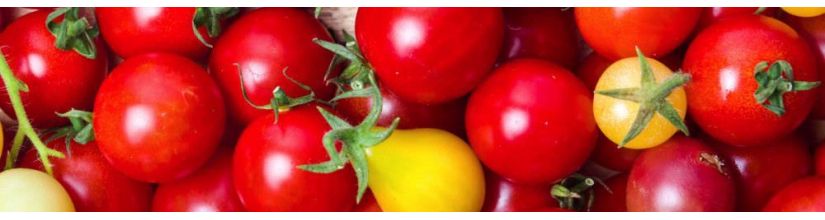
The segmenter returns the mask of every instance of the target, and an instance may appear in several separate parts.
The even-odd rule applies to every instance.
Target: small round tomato
[[[593,186],[594,190],[594,196],[592,206],[589,211],[602,212],[627,212],[626,198],[628,175],[626,174],[621,174],[609,178],[604,182],[604,186],[599,184]]]
[[[707,7],[709,8],[704,8],[701,17],[699,21],[698,27],[700,30],[720,20],[738,16],[752,16],[756,14],[759,10],[763,10],[758,14],[768,16],[774,16],[777,12],[776,8],[743,7]]]
[[[638,157],[628,177],[626,202],[628,211],[734,211],[736,193],[733,179],[730,175],[729,166],[715,151],[700,141],[682,136],[677,136],[658,147],[646,150]]]
[[[591,94],[585,86],[569,71],[557,65],[539,59],[517,59],[504,64],[495,71],[471,96],[466,112],[466,129],[471,144],[483,163],[497,174],[516,183],[531,184],[548,184],[558,181],[574,172],[584,163],[594,147],[598,135],[592,113]]]
[[[72,141],[68,147],[63,139],[58,139],[47,143],[47,146],[64,154],[66,158],[51,158],[53,175],[62,185],[70,196],[77,211],[86,212],[127,211],[148,211],[151,200],[153,189],[151,184],[137,181],[127,177],[113,168],[103,156],[94,141],[86,144],[82,144]],[[43,166],[38,157],[37,149],[31,148],[22,157],[19,166],[43,171]]]
[[[579,45],[578,40],[575,23],[573,16],[573,10],[567,10],[560,8],[531,8],[504,8],[504,41],[499,61],[504,62],[511,59],[528,57],[544,59],[550,61],[560,64],[569,69],[575,67],[577,63]]]
[[[209,69],[219,84],[226,99],[229,113],[234,122],[245,125],[257,118],[272,113],[271,111],[257,109],[248,104],[243,95],[242,84],[250,101],[258,105],[267,105],[272,98],[274,89],[279,88],[291,97],[303,96],[310,93],[288,79],[292,78],[299,83],[309,86],[317,97],[325,100],[331,98],[335,88],[325,82],[325,74],[334,54],[313,43],[313,39],[332,41],[329,34],[320,23],[309,14],[297,9],[283,8],[262,8],[246,13],[234,22],[216,43],[209,60]]]
[[[163,183],[159,185],[155,192],[152,203],[152,211],[171,212],[190,212],[194,211],[207,212],[235,212],[244,210],[234,186],[232,182],[232,149],[228,147],[221,147],[209,161],[201,169],[190,175],[182,179],[171,182]]]
[[[357,11],[355,29],[357,42],[365,57],[374,69],[381,83],[404,100],[421,104],[437,104],[457,99],[466,95],[485,78],[494,64],[501,48],[504,29],[502,11],[498,8],[361,8]]]
[[[94,111],[93,123],[96,139],[101,151],[114,168],[132,178],[148,182],[164,182],[180,178],[193,172],[208,160],[217,147],[224,129],[226,117],[223,100],[218,87],[205,70],[192,61],[180,56],[169,54],[146,54],[129,58],[115,68],[103,83],[97,95]]]
[[[535,211],[542,208],[559,208],[559,203],[551,196],[551,187],[549,184],[543,185],[534,185],[516,184],[494,174],[489,172],[485,174],[486,178],[486,187],[485,202],[482,211],[491,212],[516,212]]]
[[[816,175],[825,176],[825,143],[823,143],[818,146],[815,151],[814,159],[815,167],[815,173]]]
[[[777,192],[765,206],[761,211],[774,212],[821,212],[825,211],[825,177],[821,176],[816,176],[814,177],[807,177],[796,181],[788,185],[781,190]]]
[[[44,212],[71,212],[75,210],[69,195],[59,182],[44,172],[25,168],[17,168],[0,172],[0,211],[8,212],[12,211],[17,212],[23,211]]]
[[[56,114],[66,112],[72,109],[89,110],[93,107],[95,93],[106,75],[107,67],[107,57],[105,48],[101,41],[94,38],[95,52],[95,59],[87,58],[70,48],[66,50],[60,49],[55,46],[55,37],[45,26],[50,10],[40,10],[26,15],[14,21],[0,36],[0,48],[8,61],[9,66],[16,77],[27,85],[29,91],[19,93],[28,117],[34,127],[44,129],[64,125],[70,123],[67,119],[60,117]],[[4,93],[0,98],[0,108],[12,118],[16,117],[8,96]],[[5,91],[5,85],[0,83],[0,90]]]
[[[640,150],[620,147],[600,133],[594,152],[590,155],[590,160],[599,165],[614,171],[623,172],[629,171],[637,157],[642,151]]]
[[[793,132],[805,119],[816,100],[816,91],[807,91],[819,78],[816,71],[816,60],[806,44],[791,27],[775,19],[762,16],[743,16],[723,20],[703,30],[690,45],[684,60],[683,69],[692,75],[692,80],[686,87],[689,113],[703,131],[714,138],[730,145],[743,146],[757,145],[772,142]],[[774,83],[785,84],[794,80],[794,87],[771,87]]]
[[[485,197],[484,174],[481,165],[470,147],[460,138],[446,131],[428,128],[405,130],[397,129],[385,140],[379,144],[365,150],[369,173],[369,179],[368,184],[381,208],[385,211],[391,212],[406,211],[421,211],[476,212],[481,210]]]
[[[667,8],[644,7],[638,8],[574,8],[576,22],[584,40],[598,53],[606,58],[614,60],[635,56],[634,47],[638,47],[650,56],[656,58],[663,57],[678,47],[692,32],[700,17],[702,8],[679,8],[675,7]]]
[[[303,105],[279,114],[277,123],[273,114],[260,117],[246,127],[236,145],[233,162],[233,180],[238,194],[246,209],[250,211],[350,211],[356,203],[357,182],[353,169],[349,166],[329,174],[314,173],[296,168],[300,165],[316,163],[326,161],[328,157],[322,142],[325,133],[331,129],[314,105]]]
[[[789,14],[800,17],[815,17],[820,15],[825,14],[825,7],[782,7],[783,11],[787,12]]]

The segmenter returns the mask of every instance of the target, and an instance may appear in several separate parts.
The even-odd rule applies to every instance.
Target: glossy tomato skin
[[[350,211],[355,204],[357,182],[354,172],[350,166],[329,174],[314,173],[298,169],[299,165],[320,163],[329,160],[328,156],[322,144],[322,136],[331,129],[314,105],[303,105],[280,114],[276,124],[272,114],[261,117],[247,126],[236,145],[233,162],[233,181],[239,196],[248,211]]]
[[[825,211],[825,177],[821,176],[816,176],[812,177],[807,177],[796,181],[788,185],[774,195],[762,210],[763,211],[776,212],[821,212]]]
[[[678,47],[692,32],[700,17],[702,8],[656,8],[652,7],[632,8],[586,8],[575,8],[575,16],[578,27],[584,39],[596,52],[605,57],[612,60],[636,56],[635,51],[637,45],[647,57],[657,58],[663,57]]]
[[[485,202],[482,211],[491,212],[528,212],[543,208],[559,208],[558,202],[551,196],[551,184],[546,184],[536,185],[516,184],[509,181],[490,172],[485,174],[486,186]]]
[[[204,212],[234,212],[243,211],[244,209],[239,199],[232,181],[232,155],[233,150],[229,147],[222,146],[208,162],[200,169],[194,173],[174,182],[163,183],[158,186],[154,195],[152,203],[152,211],[159,212],[193,212],[197,211]]]
[[[622,172],[626,172],[630,170],[639,154],[643,151],[642,150],[632,149],[623,147],[619,149],[618,145],[608,139],[604,135],[600,134],[594,150],[590,158],[590,160],[597,164],[614,171]]]
[[[422,104],[437,104],[457,99],[469,93],[489,72],[498,57],[503,36],[503,16],[500,8],[360,8],[356,16],[355,32],[357,41],[365,57],[375,70],[380,81],[388,88],[404,100]]]
[[[104,82],[97,94],[93,122],[96,137],[102,153],[115,168],[132,178],[148,182],[165,182],[180,178],[193,172],[208,160],[217,147],[224,130],[226,117],[223,99],[217,86],[204,69],[192,61],[178,55],[158,53],[159,54],[146,54],[129,58],[119,65]]]
[[[197,60],[205,58],[209,49],[202,42],[197,39],[192,27],[196,9],[192,7],[99,7],[94,10],[102,35],[114,53],[125,59],[132,56],[150,52],[162,52],[173,53]],[[209,43],[215,41],[207,34],[205,26],[198,29],[202,37]]]
[[[815,170],[815,174],[821,176],[825,176],[825,144],[821,144],[816,148],[814,158]]]
[[[811,159],[809,147],[801,137],[793,135],[776,142],[747,148],[729,146],[722,144],[715,144],[717,148],[735,168],[734,176],[736,180],[736,188],[738,192],[738,211],[759,211],[766,204],[773,194],[789,184],[811,174]]]
[[[627,174],[620,174],[609,178],[605,182],[605,186],[600,185],[598,184],[594,186],[594,200],[590,211],[601,212],[626,212],[627,210],[626,199],[628,176]]]
[[[324,76],[334,54],[311,42],[315,38],[327,41],[332,41],[331,37],[320,23],[309,14],[301,10],[288,8],[261,8],[247,13],[234,22],[222,35],[215,45],[210,57],[209,70],[217,80],[227,101],[228,110],[233,121],[245,125],[264,115],[273,113],[271,111],[255,109],[246,102],[242,94],[239,69],[243,75],[245,89],[250,100],[257,105],[267,105],[272,97],[273,90],[278,87],[291,97],[305,96],[310,93],[284,76],[284,72],[291,78],[310,87],[318,98],[325,100],[331,98],[334,92],[332,85],[327,85]]]
[[[818,63],[818,70],[820,73],[820,79],[825,79],[825,52],[825,15],[820,15],[820,16],[808,18],[804,18],[793,16],[787,16],[784,20],[798,31],[808,43],[814,53]],[[825,99],[819,98],[814,106],[814,110],[811,113],[810,118],[816,120],[825,120]],[[825,97],[825,89],[819,87],[819,97]]]
[[[64,153],[66,157],[62,159],[58,158],[49,158],[53,165],[54,178],[65,188],[71,198],[76,210],[84,212],[134,212],[149,211],[153,189],[151,184],[134,180],[120,173],[111,166],[101,153],[95,141],[84,144],[73,142],[67,148],[64,139],[58,139],[47,143],[48,147]],[[19,166],[44,171],[43,166],[38,156],[36,149],[30,148],[22,157]]]
[[[575,67],[577,63],[579,45],[578,40],[575,23],[573,16],[573,10],[565,10],[561,8],[504,8],[504,42],[501,50],[500,61],[504,62],[511,59],[529,57],[542,59],[554,62],[562,65],[569,69]]]
[[[646,150],[639,156],[629,174],[627,186],[627,211],[733,211],[735,207],[735,192],[734,181],[730,174],[729,168],[725,165],[720,168],[703,158],[718,156],[714,150],[698,140],[677,135],[667,142],[657,147]]]
[[[698,27],[702,29],[720,20],[738,16],[753,16],[758,9],[759,11],[759,7],[707,7],[709,8],[704,8],[701,16],[699,22]],[[764,9],[759,15],[771,16],[775,16],[777,12],[777,8],[769,7]]]
[[[789,134],[802,123],[810,111],[816,99],[816,91],[789,92],[784,94],[785,113],[781,118],[755,101],[754,94],[758,85],[754,77],[754,66],[761,61],[774,62],[778,60],[786,60],[791,64],[795,81],[819,81],[815,61],[809,48],[796,32],[787,25],[775,19],[762,16],[742,16],[721,21],[703,30],[690,45],[683,64],[683,69],[692,75],[691,82],[686,86],[689,113],[703,131],[714,138],[730,145],[741,146],[755,145],[774,141]]]
[[[512,60],[498,68],[471,96],[466,112],[466,126],[470,142],[481,161],[495,173],[516,183],[531,184],[549,184],[564,178],[579,168],[585,161],[593,149],[597,136],[596,124],[593,117],[591,93],[573,74],[561,67],[545,61],[533,59]]]
[[[20,95],[28,116],[34,127],[45,129],[68,124],[68,120],[57,116],[56,112],[63,113],[73,108],[83,110],[91,110],[94,102],[95,93],[106,75],[107,67],[107,57],[105,48],[101,41],[96,40],[96,59],[89,59],[72,50],[62,50],[55,47],[55,37],[45,28],[45,22],[50,10],[40,10],[21,17],[10,24],[0,36],[0,49],[6,57],[10,68],[17,78],[26,83],[30,92],[21,92]],[[0,108],[12,118],[16,118],[8,96],[3,94],[0,98]],[[5,85],[0,85],[0,90],[6,91]]]

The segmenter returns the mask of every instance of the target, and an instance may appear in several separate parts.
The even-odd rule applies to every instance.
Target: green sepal
[[[807,91],[815,88],[821,85],[819,81],[810,82],[808,81],[795,81],[792,65],[784,60],[778,60],[769,65],[767,61],[763,61],[756,64],[754,68],[754,78],[758,85],[754,95],[755,101],[778,116],[783,116],[785,112],[784,101],[783,95],[788,92]]]
[[[212,38],[219,36],[222,31],[221,28],[221,21],[236,15],[239,11],[239,8],[235,7],[198,7],[195,12],[192,22],[192,29],[197,39],[205,46],[209,48],[213,47],[201,34],[198,28],[203,26],[206,28],[208,36]]]
[[[60,8],[56,9],[48,15],[45,23],[46,27],[55,38],[55,47],[62,50],[67,50],[71,49],[83,56],[89,59],[96,59],[96,46],[93,39],[99,35],[99,31],[97,26],[90,24],[88,20],[84,17],[79,17],[79,8],[71,7],[66,8]],[[58,23],[53,21],[63,15],[63,20]]]

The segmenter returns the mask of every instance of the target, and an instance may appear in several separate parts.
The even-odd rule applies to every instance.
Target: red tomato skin
[[[154,195],[152,203],[152,211],[159,212],[237,212],[245,210],[239,199],[232,181],[232,156],[233,150],[228,147],[220,147],[213,157],[200,169],[194,173],[174,182],[163,183],[158,186]]]
[[[825,211],[825,177],[821,176],[813,176],[798,180],[788,185],[774,195],[762,210],[768,212],[821,212]]]
[[[284,71],[290,77],[303,84],[310,86],[318,98],[326,100],[332,97],[335,87],[326,84],[324,76],[334,54],[311,42],[315,38],[332,42],[330,35],[319,22],[310,15],[300,10],[287,8],[261,8],[247,13],[234,22],[221,36],[212,51],[209,63],[209,69],[218,82],[227,101],[228,110],[234,122],[245,125],[257,118],[272,113],[271,111],[256,109],[248,104],[243,97],[240,86],[239,67],[244,77],[244,86],[250,100],[257,105],[268,105],[276,87],[280,87],[290,98],[310,94],[284,76]]]
[[[593,91],[601,76],[604,72],[604,71],[614,62],[610,60],[601,56],[594,52],[592,52],[584,58],[581,64],[577,67],[576,71],[577,77],[579,77],[584,83],[590,91]]]
[[[148,182],[167,182],[183,177],[195,171],[208,160],[217,147],[224,130],[226,114],[224,108],[223,99],[217,86],[204,69],[192,61],[178,55],[158,53],[136,56],[126,60],[118,66],[104,82],[97,95],[93,121],[96,137],[102,153],[115,168],[132,178]]]
[[[550,184],[533,185],[519,184],[513,183],[488,171],[485,175],[486,181],[485,188],[486,186],[485,202],[481,211],[488,212],[527,212],[534,211],[545,208],[559,208],[558,202],[551,196],[551,188]]]
[[[593,149],[597,136],[597,132],[592,112],[591,92],[571,73],[560,66],[537,59],[521,59],[508,62],[497,69],[471,96],[466,112],[466,125],[469,141],[481,161],[495,173],[513,182],[527,184],[551,184],[575,172],[586,160]]]
[[[818,81],[815,61],[811,52],[796,32],[787,25],[775,19],[762,16],[742,16],[721,21],[703,30],[690,45],[683,64],[683,69],[692,75],[691,81],[686,87],[688,102],[688,113],[705,133],[727,144],[737,146],[749,146],[772,142],[793,132],[803,121],[811,110],[816,98],[816,91],[793,92],[784,94],[785,115],[779,117],[755,101],[754,95],[757,85],[753,75],[754,66],[761,61],[773,62],[780,59],[788,61],[792,66],[795,80],[804,81]]]
[[[819,176],[825,176],[825,143],[821,144],[816,148],[814,157],[815,169],[815,174]]]
[[[86,212],[138,212],[149,211],[153,188],[151,184],[131,179],[114,169],[103,156],[95,142],[90,142],[84,145],[73,141],[67,149],[63,138],[46,143],[48,147],[64,153],[66,158],[49,158],[53,165],[53,175],[68,192],[77,211]],[[35,148],[31,148],[24,153],[19,166],[33,169],[44,170]]]
[[[594,200],[590,211],[599,212],[627,212],[626,198],[628,175],[626,174],[620,174],[609,178],[604,182],[609,191],[603,186],[599,184],[593,186],[594,190]]]
[[[700,160],[702,153],[717,155],[715,151],[700,141],[679,135],[657,147],[645,150],[637,159],[628,176],[626,204],[629,211],[733,211],[735,207],[735,192],[734,181],[731,177],[720,172],[715,165]],[[724,166],[725,173],[730,173]]]
[[[505,29],[504,30],[504,41],[499,60],[503,62],[511,59],[528,57],[544,59],[556,63],[560,64],[569,69],[574,68],[577,64],[578,52],[578,37],[572,10],[564,10],[561,8],[503,8]]]
[[[699,21],[698,27],[700,30],[705,28],[710,25],[723,19],[740,16],[749,16],[753,15],[760,7],[708,7],[703,9],[703,11]],[[775,16],[777,12],[777,8],[769,7],[764,9],[759,15],[771,16]]]
[[[373,193],[368,189],[363,196],[361,201],[354,207],[352,211],[355,212],[383,212],[376,200]]]
[[[612,60],[636,56],[635,47],[638,46],[648,57],[657,58],[664,57],[675,49],[685,40],[689,37],[698,21],[702,11],[702,8],[656,8],[652,7],[630,8],[591,8],[574,8],[576,22],[584,40],[597,52],[601,55]]]
[[[72,50],[61,50],[54,46],[55,38],[45,27],[46,16],[51,12],[43,9],[26,15],[12,22],[0,36],[0,49],[6,57],[10,68],[17,78],[25,82],[30,92],[21,92],[20,95],[29,118],[34,127],[46,129],[68,124],[68,120],[57,116],[56,112],[63,113],[73,108],[83,110],[91,110],[93,106],[95,93],[106,75],[107,69],[107,56],[105,47],[99,39],[95,41],[97,50],[96,59],[88,59]],[[0,98],[0,108],[12,118],[16,118],[8,96],[4,93]],[[6,91],[4,83],[0,90]]]
[[[209,50],[202,42],[198,40],[192,28],[196,8],[191,7],[99,7],[94,9],[101,34],[115,54],[125,59],[133,56],[151,52],[161,52],[172,53],[188,57],[195,60],[205,59]],[[203,38],[210,44],[214,41],[208,34],[203,26],[198,29]]]
[[[773,194],[794,181],[810,175],[812,162],[808,146],[801,137],[793,135],[773,143],[746,148],[729,146],[722,144],[716,144],[717,148],[737,170],[734,174],[738,196],[737,202],[739,211],[759,211],[766,204]]]
[[[501,48],[504,29],[502,11],[498,8],[360,8],[356,16],[356,39],[365,57],[373,67],[383,85],[406,101],[422,104],[436,104],[454,100],[466,95],[486,77],[495,63]]]
[[[357,188],[357,182],[354,172],[350,166],[330,174],[321,174],[300,170],[296,166],[306,164],[313,164],[327,161],[329,158],[322,144],[322,136],[331,129],[314,105],[304,105],[280,114],[276,124],[272,114],[260,118],[248,125],[239,139],[235,149],[233,167],[233,180],[239,196],[248,211],[348,211],[354,208]]]
[[[600,134],[594,151],[590,158],[591,161],[603,167],[620,172],[628,172],[631,168],[636,159],[643,150],[636,150],[628,148],[619,148],[617,144],[614,143],[601,134]]]
[[[811,48],[817,60],[820,79],[825,79],[825,52],[825,15],[809,18],[805,18],[794,16],[786,16],[784,20],[798,31],[803,37]],[[810,118],[816,120],[825,120],[825,98],[819,98],[815,104],[814,109],[811,113]],[[825,97],[825,90],[821,86],[818,90],[819,97]]]

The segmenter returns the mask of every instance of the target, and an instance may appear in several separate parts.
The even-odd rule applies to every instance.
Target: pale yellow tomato
[[[9,211],[62,212],[66,211],[68,212],[75,211],[74,206],[66,190],[61,186],[59,182],[49,175],[43,172],[31,169],[21,168],[16,168],[0,172],[0,211]]]
[[[369,185],[379,205],[383,211],[428,211],[473,212],[481,210],[484,200],[485,186],[484,174],[481,165],[470,146],[460,138],[441,129],[426,129],[395,130],[392,135],[380,144],[366,149],[369,172]]]
[[[825,7],[782,7],[783,10],[788,13],[795,16],[800,17],[815,17],[820,15],[825,14]]]

